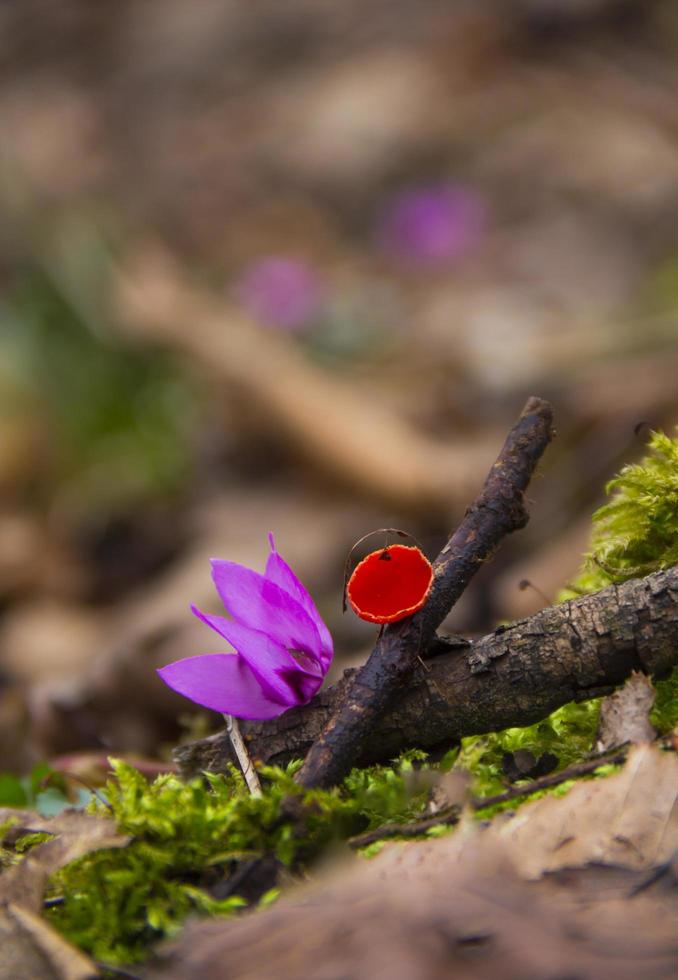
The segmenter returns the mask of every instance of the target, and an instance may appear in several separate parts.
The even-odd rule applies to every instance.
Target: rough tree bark
[[[607,694],[635,669],[656,677],[665,676],[678,661],[678,566],[543,610],[534,616],[500,629],[470,644],[436,638],[427,650],[426,670],[420,664],[396,703],[376,722],[357,762],[363,764],[388,761],[406,748],[417,747],[429,750],[448,747],[464,736],[534,723],[565,703]],[[273,765],[304,757],[342,701],[353,670],[337,684],[320,693],[308,705],[289,711],[273,722],[241,722],[252,757]],[[204,770],[222,771],[232,758],[226,733],[177,748],[175,755],[186,777]]]

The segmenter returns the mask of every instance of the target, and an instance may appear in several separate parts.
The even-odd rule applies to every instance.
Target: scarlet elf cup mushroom
[[[400,544],[392,544],[370,553],[356,566],[347,583],[346,597],[353,611],[363,620],[382,625],[399,621],[417,612],[426,602],[433,580],[433,569],[430,562],[418,547]]]

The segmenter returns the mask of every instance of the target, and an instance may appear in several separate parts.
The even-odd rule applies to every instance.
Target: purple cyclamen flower
[[[412,188],[396,196],[386,208],[378,224],[377,238],[381,248],[402,264],[425,266],[444,265],[464,255],[479,243],[485,224],[485,207],[479,196],[470,190],[452,184],[438,184]]]
[[[217,591],[232,619],[209,615],[192,606],[193,613],[230,643],[237,652],[194,656],[170,664],[158,670],[159,675],[172,689],[207,708],[241,718],[262,720],[274,718],[290,708],[308,702],[320,688],[333,656],[332,638],[310,595],[277,551],[272,533],[269,537],[271,548],[264,575],[236,563],[212,559],[212,575]]]
[[[318,311],[322,303],[324,291],[321,281],[311,266],[299,259],[281,256],[268,256],[250,264],[236,285],[236,295],[239,301],[251,315],[263,323],[289,330],[299,329],[309,322]]]

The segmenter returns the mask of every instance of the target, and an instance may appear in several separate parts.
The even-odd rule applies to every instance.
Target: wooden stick
[[[480,494],[434,563],[434,582],[426,605],[415,615],[390,626],[383,632],[366,664],[356,675],[345,700],[311,749],[297,779],[305,788],[328,787],[339,783],[358,758],[371,731],[399,692],[409,683],[419,656],[430,644],[436,630],[465,589],[471,578],[507,534],[524,526],[528,520],[523,494],[538,462],[553,435],[551,405],[540,398],[530,397],[489,473]]]
[[[615,750],[573,765],[565,769],[525,783],[519,786],[512,786],[504,792],[490,797],[471,799],[470,804],[473,810],[478,811],[560,785],[569,780],[592,774],[598,769],[607,765],[619,765],[625,761],[631,746],[626,745]],[[348,841],[350,847],[356,850],[378,841],[395,838],[410,838],[423,835],[430,829],[439,826],[453,825],[459,822],[462,808],[458,804],[443,809],[437,814],[406,824],[390,824],[355,836]]]
[[[239,728],[238,720],[233,716],[224,713],[227,732],[245,780],[252,796],[262,796],[262,791],[259,779]]]

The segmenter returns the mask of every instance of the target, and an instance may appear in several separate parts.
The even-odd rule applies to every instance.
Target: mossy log
[[[666,676],[678,662],[678,566],[545,609],[531,617],[503,627],[474,642],[436,637],[401,697],[374,726],[359,761],[361,765],[387,761],[413,746],[433,752],[444,750],[465,736],[533,724],[564,704],[608,694],[636,669],[655,677]],[[321,692],[310,703],[267,722],[242,721],[242,730],[254,760],[279,765],[305,756],[343,700],[354,671],[347,671],[341,681]],[[187,777],[205,770],[220,772],[234,758],[225,731],[177,749],[174,756]]]

